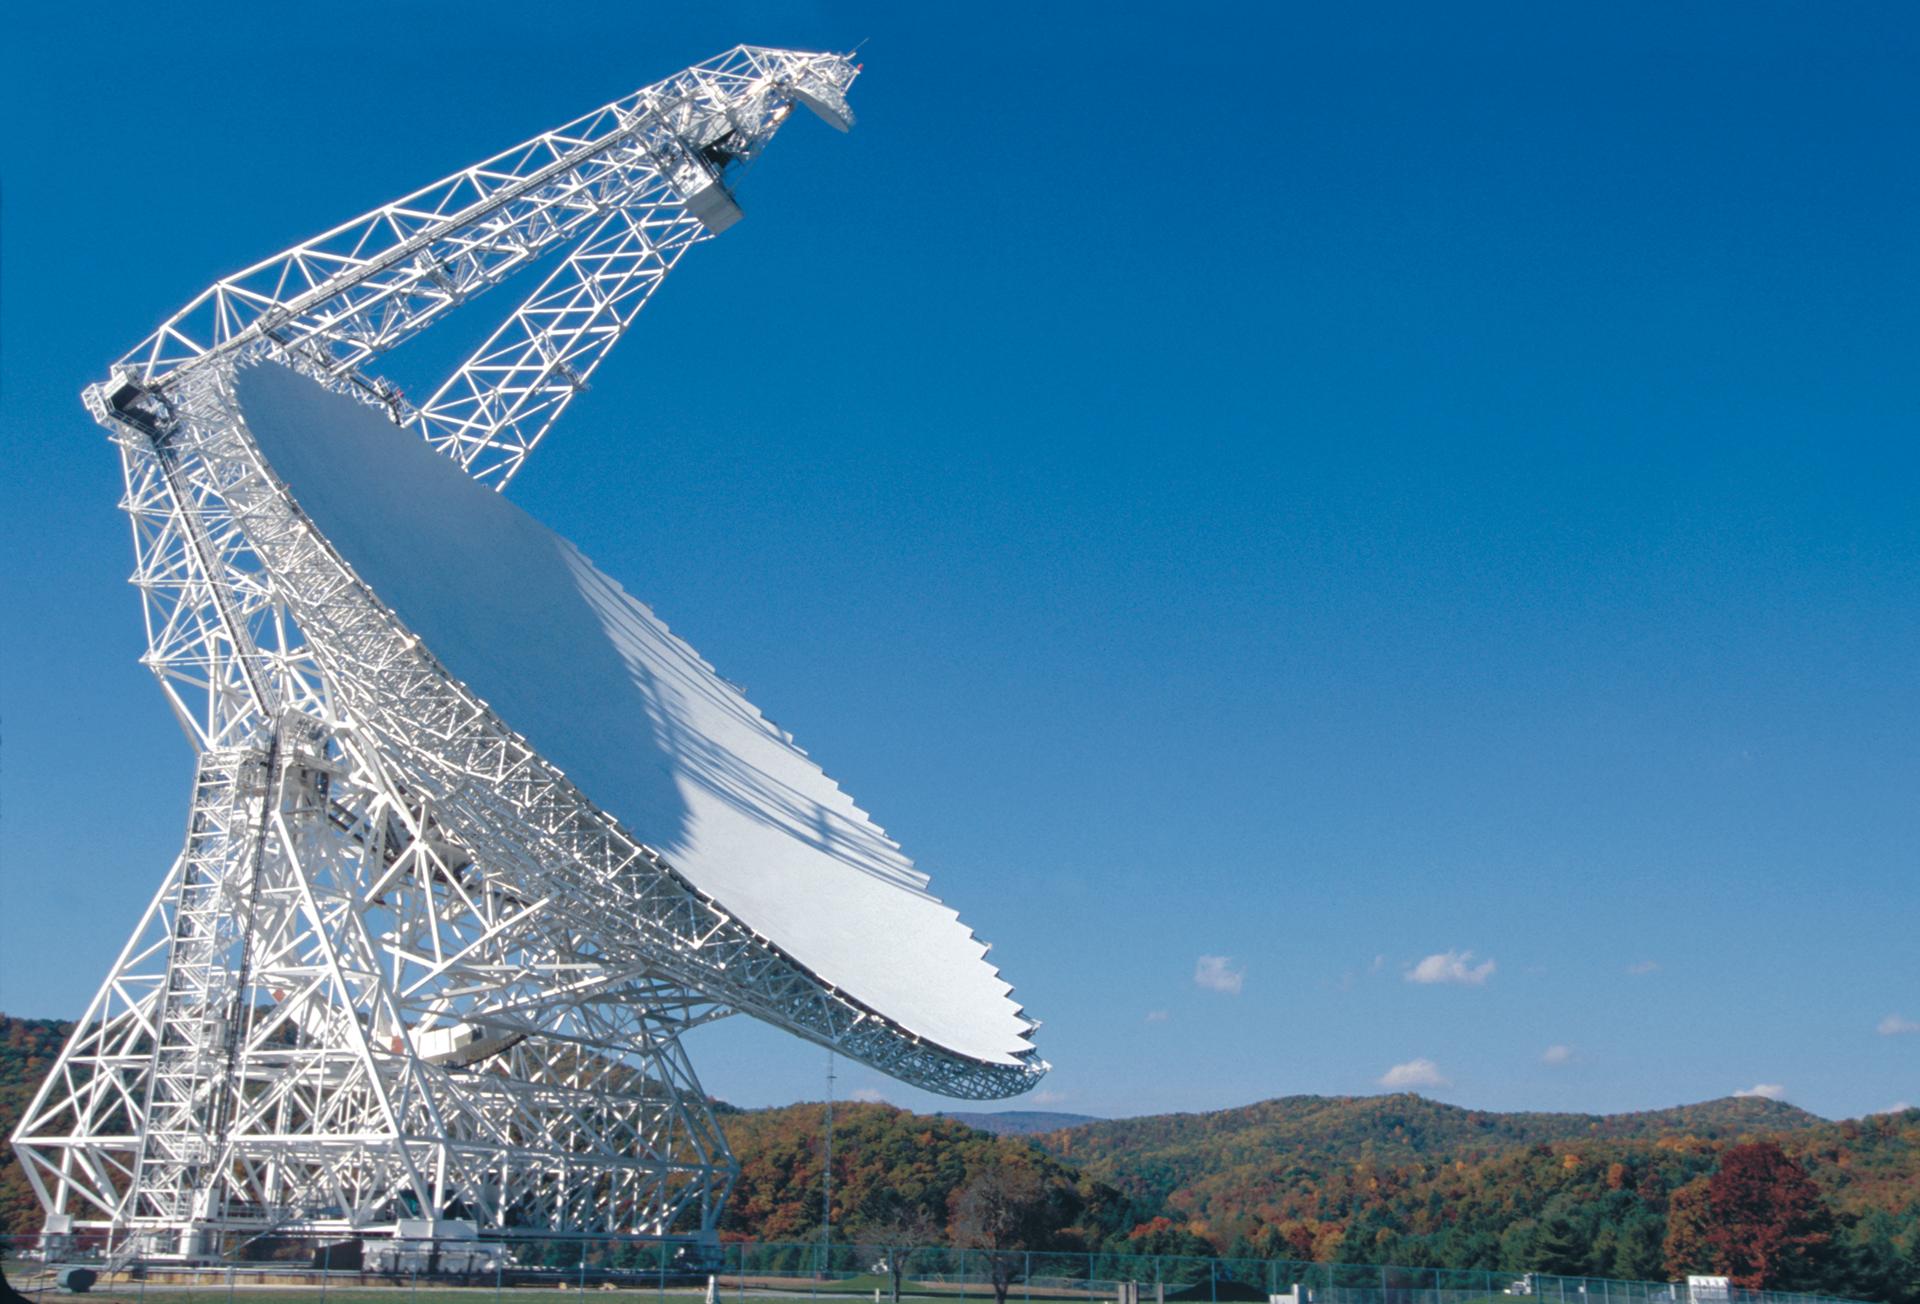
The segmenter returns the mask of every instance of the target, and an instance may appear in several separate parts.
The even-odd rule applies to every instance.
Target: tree
[[[977,1173],[958,1190],[953,1201],[952,1235],[955,1245],[984,1252],[996,1304],[1004,1304],[1011,1285],[1023,1278],[1026,1255],[1048,1231],[1048,1192],[1035,1173],[1026,1166],[1002,1161]]]
[[[1317,1226],[1304,1222],[1295,1222],[1282,1225],[1281,1238],[1284,1248],[1283,1256],[1299,1261],[1311,1261],[1315,1258]]]
[[[891,1304],[899,1304],[903,1279],[916,1249],[937,1242],[943,1232],[939,1220],[922,1205],[908,1199],[897,1190],[876,1190],[862,1206],[853,1233],[861,1243],[880,1249],[889,1280]]]
[[[1540,1223],[1533,1237],[1530,1256],[1533,1269],[1550,1275],[1575,1276],[1584,1274],[1590,1247],[1589,1238],[1566,1212],[1555,1211]]]
[[[1708,1237],[1713,1215],[1710,1206],[1710,1179],[1701,1176],[1674,1190],[1669,1200],[1666,1237],[1664,1243],[1664,1261],[1668,1277],[1675,1280],[1714,1268],[1715,1259]]]
[[[1193,1233],[1189,1227],[1164,1216],[1158,1216],[1137,1225],[1123,1237],[1112,1237],[1105,1247],[1110,1253],[1167,1257],[1216,1257],[1217,1251],[1211,1242]]]
[[[1581,1276],[1606,1277],[1611,1275],[1620,1244],[1621,1228],[1613,1221],[1604,1218],[1593,1224]]]
[[[1451,1268],[1489,1270],[1497,1269],[1501,1263],[1500,1239],[1491,1228],[1455,1223],[1443,1232],[1438,1243],[1442,1263]]]
[[[1738,1287],[1751,1290],[1792,1289],[1818,1284],[1833,1238],[1833,1216],[1806,1170],[1770,1140],[1739,1145],[1727,1151],[1709,1183],[1710,1221],[1706,1239],[1717,1267]]]
[[[1902,1294],[1902,1257],[1896,1240],[1897,1226],[1893,1217],[1885,1211],[1876,1210],[1861,1221],[1846,1255],[1846,1290],[1864,1299],[1891,1300]]]
[[[1385,1264],[1398,1262],[1397,1250],[1401,1228],[1388,1209],[1380,1205],[1368,1205],[1348,1222],[1342,1244],[1342,1257],[1354,1264]]]
[[[1662,1271],[1662,1225],[1657,1213],[1642,1208],[1630,1215],[1622,1225],[1614,1247],[1611,1262],[1603,1275],[1625,1280],[1653,1280]]]
[[[1523,1217],[1510,1222],[1500,1235],[1498,1246],[1498,1261],[1501,1267],[1514,1271],[1529,1271],[1533,1269],[1533,1251],[1534,1239],[1538,1226],[1535,1220]]]

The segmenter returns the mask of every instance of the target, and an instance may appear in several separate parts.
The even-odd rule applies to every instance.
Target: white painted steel
[[[971,932],[927,888],[927,879],[829,777],[695,651],[569,543],[417,441],[401,439],[380,411],[269,362],[242,370],[235,380],[241,416],[269,466],[330,546],[448,673],[698,890],[834,988],[845,991],[921,1038],[987,1064],[1015,1065],[1031,1052],[1027,1025]]]
[[[569,547],[496,497],[686,251],[737,216],[727,183],[800,103],[844,130],[854,67],[846,57],[740,46],[218,283],[173,318],[84,397],[121,454],[152,668],[200,758],[184,849],[12,1138],[54,1234],[106,1232],[115,1257],[210,1258],[275,1230],[451,1236],[581,1232],[711,1235],[736,1170],[679,1039],[689,1028],[740,1009],[916,1084],[967,1099],[1015,1094],[1044,1074],[1022,1017],[970,938],[875,826],[690,650]],[[364,365],[549,249],[571,246],[563,263],[418,410]],[[522,633],[510,656],[471,629],[538,555],[552,577],[547,605],[495,613]],[[621,705],[603,724],[567,711],[551,680],[584,673],[588,654]],[[569,647],[535,637],[560,615],[583,623]],[[465,569],[434,549],[457,536],[472,555]],[[885,962],[890,943],[922,968]],[[248,433],[236,382],[259,427]]]

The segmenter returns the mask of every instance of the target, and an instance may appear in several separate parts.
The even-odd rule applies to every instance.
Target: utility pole
[[[822,1225],[821,1275],[825,1275],[830,1266],[831,1202],[831,1168],[833,1157],[833,1108],[835,1092],[835,1077],[836,1057],[833,1049],[828,1049],[827,1090],[825,1109],[824,1154],[822,1185],[823,1216]]]

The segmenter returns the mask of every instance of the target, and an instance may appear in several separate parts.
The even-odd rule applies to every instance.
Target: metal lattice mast
[[[392,1231],[411,1210],[436,1234],[454,1208],[483,1230],[669,1233],[689,1212],[710,1233],[732,1181],[733,1163],[678,1039],[689,1028],[726,1012],[725,989],[671,962],[719,939],[704,965],[759,1001],[790,987],[793,1027],[817,1039],[858,1036],[864,1016],[763,954],[636,847],[580,843],[594,829],[565,812],[578,795],[470,701],[432,726],[467,740],[443,773],[396,770],[384,725],[347,704],[366,673],[397,672],[377,688],[432,713],[403,649],[381,649],[351,627],[354,594],[318,570],[331,556],[268,480],[232,424],[231,368],[264,350],[383,403],[482,480],[504,485],[686,249],[739,217],[725,178],[758,153],[798,103],[846,128],[845,91],[856,71],[844,57],[742,47],[626,97],[219,282],[174,316],[85,397],[121,452],[151,666],[200,756],[186,846],[13,1137],[54,1233],[103,1228],[131,1254],[204,1258],[234,1239],[277,1229]],[[364,365],[457,306],[573,240],[571,255],[419,414]],[[606,955],[586,889],[604,899],[617,874],[644,945],[631,955]],[[521,835],[530,824],[561,834],[555,864],[528,865]],[[500,809],[500,783],[519,779],[514,809]],[[312,573],[312,585],[275,583],[278,574]]]
[[[503,489],[686,251],[707,234],[706,228],[681,211],[628,206],[608,215],[571,255],[421,407],[414,421],[431,445],[453,457],[476,479]]]
[[[148,388],[261,339],[310,350],[343,376],[621,208],[679,213],[714,230],[725,230],[740,214],[724,184],[727,168],[755,157],[798,103],[844,128],[852,122],[844,96],[857,71],[845,57],[741,46],[533,138],[220,281],[196,298],[120,361]]]
[[[197,370],[259,344],[277,344],[386,404],[481,480],[503,486],[690,246],[739,219],[726,173],[754,159],[799,103],[844,130],[853,121],[844,96],[857,71],[845,57],[742,46],[614,102],[224,279],[194,299],[115,365],[116,383],[88,390],[88,406],[121,445],[136,552],[135,579],[147,607],[150,664],[197,746],[219,748],[249,735],[281,699],[296,704],[319,691],[294,632],[274,610],[244,540],[229,529],[217,485],[183,490],[153,436],[170,422],[169,392]],[[416,413],[395,387],[364,372],[365,364],[460,305],[591,230],[563,264]]]

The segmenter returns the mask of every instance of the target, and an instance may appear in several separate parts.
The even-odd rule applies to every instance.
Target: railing
[[[281,1236],[227,1244],[218,1263],[188,1264],[151,1259],[134,1268],[106,1271],[107,1247],[78,1238],[56,1243],[37,1237],[0,1240],[7,1281],[35,1302],[60,1291],[61,1270],[83,1266],[97,1273],[91,1295],[121,1304],[243,1304],[321,1304],[334,1294],[341,1304],[506,1304],[509,1295],[604,1292],[713,1297],[717,1304],[796,1297],[932,1304],[969,1299],[992,1304],[998,1283],[1008,1304],[1128,1300],[1156,1304],[1555,1304],[1854,1304],[1839,1297],[1533,1273],[1184,1256],[1006,1251],[860,1243],[729,1241],[703,1249],[685,1242],[594,1237],[405,1243]]]

